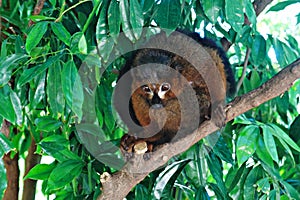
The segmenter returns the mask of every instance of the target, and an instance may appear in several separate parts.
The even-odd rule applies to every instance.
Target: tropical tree
[[[105,0],[48,0],[29,1],[13,0],[1,0],[0,5],[0,128],[0,154],[2,158],[0,165],[0,198],[7,200],[14,200],[21,196],[23,200],[33,199],[38,195],[43,195],[50,199],[114,199],[211,199],[300,199],[300,135],[300,90],[299,30],[300,14],[294,13],[297,24],[272,27],[272,20],[264,19],[266,12],[278,13],[290,5],[297,6],[298,0],[277,1],[267,0],[159,0]],[[200,32],[201,35],[213,39],[227,51],[237,82],[237,94],[235,99],[229,99],[226,108],[226,126],[219,130],[212,121],[205,121],[199,129],[180,140],[166,145],[155,151],[147,161],[139,156],[132,158],[129,162],[125,162],[119,150],[120,139],[127,131],[118,118],[112,105],[112,97],[119,71],[124,64],[129,52],[137,48],[160,30],[170,33],[178,28]],[[284,33],[283,38],[271,33],[265,35],[259,27],[258,16],[270,29],[296,27],[292,33]],[[41,189],[36,190],[38,180],[41,180],[38,185]]]

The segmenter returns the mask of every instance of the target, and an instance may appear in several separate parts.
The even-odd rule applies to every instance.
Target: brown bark
[[[45,1],[46,0],[38,0],[34,9],[33,15],[39,15],[44,5]],[[33,25],[34,23],[31,19],[28,24],[29,27]]]
[[[102,193],[96,200],[123,199],[129,193],[132,188],[142,180],[151,172],[167,163],[170,158],[186,150],[201,139],[219,129],[215,124],[210,121],[205,121],[197,130],[178,141],[166,144],[160,149],[152,153],[152,154],[149,160],[144,160],[142,156],[137,156],[132,159],[124,166],[122,170],[112,175],[104,181],[102,181]],[[293,85],[294,81],[300,78],[300,58],[284,69],[271,79],[256,89],[242,96],[238,97],[228,104],[228,109],[226,114],[227,118],[226,122],[227,122],[247,111],[275,97],[280,95],[289,89]]]
[[[19,173],[18,158],[18,154],[15,155],[14,158],[11,159],[10,157],[11,153],[9,153],[4,155],[3,160],[6,171],[7,185],[7,187],[4,194],[3,200],[18,200],[19,186]]]
[[[36,165],[40,163],[41,157],[40,155],[36,154],[35,155],[36,148],[36,144],[33,138],[32,139],[31,144],[28,150],[28,154],[25,161],[25,172],[24,176],[26,176],[29,171]],[[36,186],[37,180],[27,179],[24,181],[23,189],[22,200],[34,200],[35,198]]]

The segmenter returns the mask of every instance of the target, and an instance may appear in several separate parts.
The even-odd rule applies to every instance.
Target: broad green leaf
[[[161,0],[160,4],[157,5],[157,11],[154,17],[155,20],[158,25],[162,28],[170,30],[175,30],[178,26],[180,22],[181,12],[181,5],[179,0]]]
[[[254,28],[255,30],[256,24],[256,13],[251,2],[251,0],[244,0],[245,12],[251,24],[252,24]]]
[[[270,126],[275,130],[271,133],[279,139],[282,139],[284,141],[291,147],[297,151],[300,152],[300,148],[286,133],[280,128],[274,124],[267,124]]]
[[[27,69],[25,69],[23,73],[21,75],[18,81],[17,85],[19,88],[25,84],[26,83],[30,81],[38,75],[45,71],[47,69],[60,58],[60,55],[56,55],[58,56],[54,56],[47,59],[45,63],[41,64],[31,68]]]
[[[4,134],[0,132],[0,155],[2,158],[4,154],[9,152],[14,148],[13,144]]]
[[[261,79],[257,71],[256,70],[252,70],[251,73],[250,82],[252,89],[255,89],[259,87],[261,83]]]
[[[78,119],[78,121],[81,121],[82,115],[83,115],[82,108],[84,100],[83,88],[80,76],[77,74],[72,90],[73,94],[72,105],[72,111],[77,115]]]
[[[173,163],[165,168],[160,174],[156,180],[156,182],[155,182],[151,193],[152,199],[156,199],[167,198],[171,196],[171,192],[175,182],[177,178],[180,174],[184,168],[190,161],[191,160],[182,160]]]
[[[261,177],[262,171],[260,167],[258,166],[252,169],[247,176],[247,177],[243,186],[244,190],[244,199],[255,199],[255,197],[257,196],[256,187],[255,189],[255,184],[260,177]]]
[[[271,167],[274,167],[273,160],[269,153],[265,153],[267,152],[268,152],[268,151],[261,135],[259,135],[257,145],[256,153],[259,159],[260,159],[264,162]]]
[[[126,37],[130,39],[130,41],[135,42],[135,38],[132,32],[132,28],[130,22],[129,9],[128,0],[120,0],[119,9],[120,7],[121,20],[122,26],[122,30],[124,33]]]
[[[79,41],[78,46],[79,52],[82,54],[87,54],[87,44],[86,39],[83,33],[82,34],[82,35]]]
[[[264,193],[269,193],[270,191],[270,187],[269,178],[263,178],[259,180],[256,182],[257,187],[257,191],[259,192],[262,191]]]
[[[135,190],[135,199],[149,199],[148,188],[145,186],[141,184],[137,184],[139,185],[136,185]]]
[[[70,43],[71,35],[67,30],[62,24],[63,23],[58,22],[55,22],[51,23],[51,26],[52,30],[56,36],[57,36],[59,40],[63,41],[66,45],[70,46]]]
[[[14,124],[15,124],[16,118],[16,117],[13,105],[12,104],[11,99],[9,97],[5,97],[0,91],[0,115],[5,119],[9,121]]]
[[[243,128],[239,134],[237,141],[237,150],[236,150],[238,165],[240,166],[255,152],[256,148],[257,141],[259,132],[258,127],[253,125],[249,125],[244,128]]]
[[[61,74],[62,74],[61,66],[60,62],[56,62],[50,67],[48,71],[47,84],[47,95],[50,108],[53,114],[53,116],[58,117],[59,117],[59,115],[63,113],[64,109],[65,101],[62,90]]]
[[[31,169],[24,178],[25,181],[25,179],[42,180],[47,180],[50,174],[55,167],[56,166],[53,162],[53,164],[38,164]]]
[[[80,175],[81,172],[84,165],[85,164],[81,161],[77,160],[67,160],[67,161],[60,163],[53,169],[49,177],[47,187],[48,191],[50,191],[61,188],[68,184],[75,178]]]
[[[224,6],[224,1],[216,0],[206,1],[208,0],[201,0],[201,4],[203,7],[204,12],[209,19],[214,24],[216,23],[218,18],[220,15],[220,11]]]
[[[12,103],[13,109],[14,107],[14,112],[16,115],[16,124],[21,125],[23,120],[22,106],[19,98],[15,92],[11,90],[10,93],[10,99]]]
[[[275,142],[272,134],[273,131],[271,127],[267,126],[262,126],[264,142],[267,150],[269,154],[276,163],[280,162],[279,161],[278,159],[278,155]]]
[[[236,32],[240,32],[242,30],[242,26],[244,23],[244,15],[243,8],[244,10],[243,0],[225,0],[225,12],[226,18],[228,22]]]
[[[1,48],[0,58],[6,57],[7,55],[7,41],[9,40],[6,39],[2,41]]]
[[[260,35],[256,35],[252,44],[251,53],[251,57],[255,65],[260,65],[264,63],[267,55],[266,48],[266,42],[264,38]]]
[[[36,24],[35,24],[27,36],[25,47],[25,48],[28,54],[34,47],[36,47],[43,37],[47,30],[48,22],[40,22]]]
[[[35,89],[33,97],[34,98],[30,100],[30,106],[31,108],[35,108],[41,101],[44,98],[45,94],[45,87],[46,77],[45,79],[46,74],[45,72],[40,75],[39,75],[35,81]]]
[[[64,64],[63,69],[61,74],[62,88],[63,93],[66,100],[66,103],[71,107],[72,107],[73,101],[73,91],[74,83],[76,79],[78,72],[77,74],[77,69],[73,60],[71,60]]]
[[[112,0],[108,9],[108,15],[107,17],[110,34],[112,38],[116,41],[117,38],[120,32],[120,28],[121,22],[120,15],[119,2],[116,0]]]
[[[288,92],[285,92],[283,95],[275,98],[276,103],[276,107],[279,114],[284,122],[288,123],[288,116],[287,111],[289,108],[289,96]]]
[[[270,35],[269,38],[270,39],[274,49],[275,50],[276,58],[280,66],[283,67],[289,64],[297,59],[298,57],[294,51],[294,50],[289,47],[289,46],[278,39],[274,38],[273,39]]]
[[[47,116],[38,118],[35,119],[35,123],[36,125],[38,130],[46,132],[50,132],[55,130],[59,128],[62,124],[62,122]]]
[[[109,61],[108,60],[112,51],[114,46],[114,42],[113,39],[109,38],[107,35],[108,33],[106,21],[107,19],[107,11],[106,4],[103,4],[102,7],[98,21],[96,27],[96,37],[98,49],[101,57],[105,63]]]
[[[292,4],[299,3],[299,1],[297,0],[287,0],[289,1],[285,1],[279,2],[275,5],[270,8],[267,12],[274,11],[279,11],[284,9],[288,6]]]
[[[131,0],[129,1],[130,9],[130,22],[132,27],[132,31],[134,35],[137,40],[139,39],[142,33],[142,30],[144,22],[144,18],[143,16],[142,9],[138,0]]]
[[[0,58],[0,87],[2,87],[6,84],[7,84],[11,77],[13,68],[21,61],[28,57],[27,55],[21,54],[12,54],[5,57]]]

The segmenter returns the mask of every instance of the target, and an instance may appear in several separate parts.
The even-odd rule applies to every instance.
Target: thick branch
[[[19,158],[18,154],[14,155],[14,158],[10,158],[11,154],[12,153],[8,153],[3,156],[3,160],[6,171],[7,185],[7,187],[4,194],[3,200],[18,200],[19,186],[19,173],[18,158]]]
[[[185,151],[198,141],[219,129],[210,121],[205,121],[197,130],[181,139],[172,143],[167,143],[160,149],[152,153],[152,154],[149,160],[144,160],[142,156],[136,156],[126,164],[122,170],[114,174],[108,179],[106,181],[102,181],[102,193],[98,198],[98,200],[109,199],[122,199],[129,193],[132,188],[142,180],[151,172],[167,163],[170,158]],[[229,108],[227,112],[227,122],[247,111],[287,91],[300,76],[300,59],[299,59],[285,68],[271,79],[258,88],[242,96],[236,98],[229,104]]]

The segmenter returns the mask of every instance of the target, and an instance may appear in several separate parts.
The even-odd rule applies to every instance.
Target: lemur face
[[[149,84],[141,86],[141,88],[140,88],[143,94],[150,106],[151,106],[154,108],[160,108],[164,106],[163,101],[167,99],[168,95],[171,91],[171,85],[168,83],[165,82],[161,84]]]

